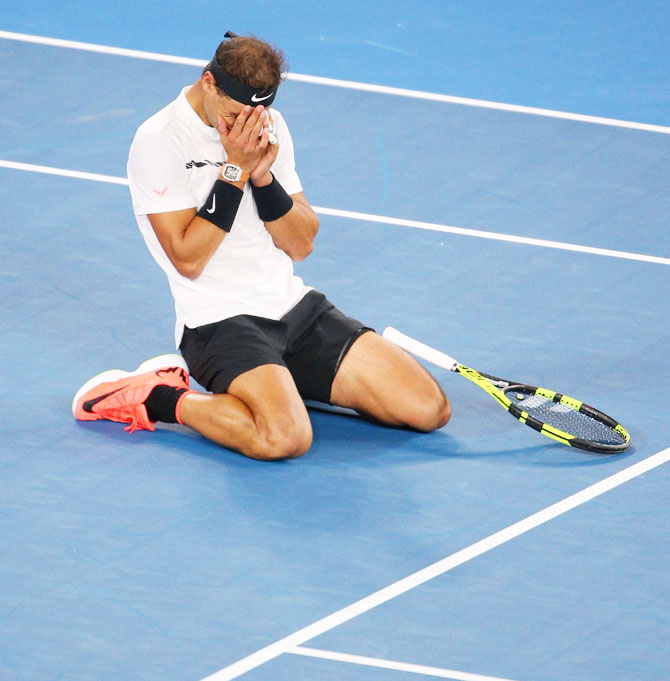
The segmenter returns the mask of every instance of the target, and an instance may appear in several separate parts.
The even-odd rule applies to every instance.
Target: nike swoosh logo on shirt
[[[256,103],[261,102],[269,98],[274,94],[270,93],[269,95],[262,97],[258,97],[257,94],[252,95],[251,100],[252,102]]]
[[[212,214],[215,212],[215,208],[216,196],[215,193],[212,198],[212,204],[211,209],[206,209],[207,211],[207,213]]]

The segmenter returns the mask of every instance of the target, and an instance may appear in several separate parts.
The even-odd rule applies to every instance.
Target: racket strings
[[[547,398],[539,395],[526,395],[512,391],[505,393],[509,399],[520,408],[534,418],[569,434],[581,439],[605,445],[622,445],[625,441],[624,437],[607,425],[588,415],[578,411],[564,404],[554,402]]]

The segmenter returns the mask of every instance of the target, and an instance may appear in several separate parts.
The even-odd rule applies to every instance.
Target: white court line
[[[68,40],[4,31],[0,31],[0,39],[4,39],[63,48],[80,50],[112,55],[178,64],[199,67],[203,67],[209,62],[206,60],[189,58],[136,50]]]
[[[472,237],[583,253],[665,265],[670,265],[670,258],[592,247],[560,242],[459,227],[350,211],[313,206],[316,213],[335,217],[421,229]],[[11,169],[124,185],[128,185],[127,179],[118,177],[1,160],[0,167]]]
[[[307,83],[424,100],[546,117],[666,134],[670,134],[670,127],[580,114],[476,99],[459,97],[429,92],[337,79],[294,73],[289,73],[286,79]],[[0,31],[0,39],[4,39],[85,51],[193,66],[204,67],[209,61],[204,60],[88,43],[5,31]]]
[[[670,258],[586,246],[507,234],[445,225],[391,217],[320,207],[313,207],[320,214],[353,219],[416,228],[479,238],[557,249],[652,263],[670,265]]]
[[[509,679],[465,672],[429,666],[406,663],[324,650],[307,647],[298,646],[285,652],[292,654],[371,667],[402,671],[421,675],[447,679],[455,681],[514,681]]]
[[[201,681],[231,681],[281,655],[294,650],[308,641],[341,625],[499,546],[669,461],[670,457],[669,447],[622,470],[471,545],[441,560],[339,610],[235,662],[207,677]]]
[[[37,165],[0,160],[0,167],[16,170],[25,171],[58,176],[75,178],[115,184],[120,185],[128,185],[128,180],[124,178],[113,176],[84,172]]]

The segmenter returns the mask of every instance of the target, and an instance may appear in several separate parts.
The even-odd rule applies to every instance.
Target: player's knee
[[[451,405],[440,389],[436,395],[422,399],[416,406],[412,418],[412,422],[408,425],[420,431],[429,432],[445,426],[451,417]]]
[[[308,420],[307,423],[297,423],[293,422],[275,426],[265,432],[259,439],[256,449],[256,458],[266,461],[274,461],[301,456],[308,451],[312,443],[312,430]]]
[[[440,428],[446,425],[449,421],[451,417],[451,404],[446,396],[442,395],[442,398],[437,415],[437,423],[436,428]]]

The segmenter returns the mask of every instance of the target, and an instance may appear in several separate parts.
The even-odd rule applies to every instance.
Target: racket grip
[[[455,372],[459,364],[454,358],[404,334],[392,327],[387,327],[383,332],[382,336],[399,347],[416,356],[444,369]]]

